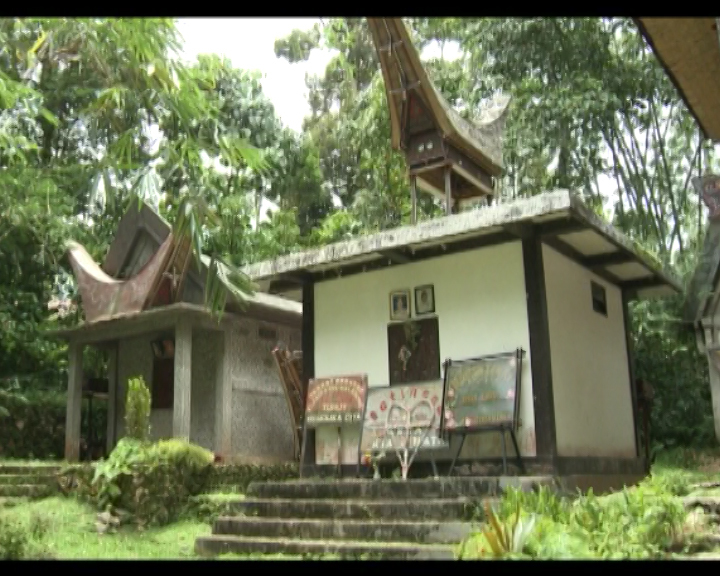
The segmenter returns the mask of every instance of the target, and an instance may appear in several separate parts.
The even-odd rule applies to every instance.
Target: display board
[[[368,386],[368,380],[367,375],[345,375],[313,379],[309,381],[305,414],[305,427],[312,428],[323,425],[341,426],[361,422]]]
[[[502,427],[517,428],[520,394],[520,379],[522,368],[523,351],[519,349],[513,352],[459,361],[448,360],[445,364],[445,380],[443,406],[443,430],[450,432]]]
[[[409,441],[409,447],[424,449],[449,447],[441,437],[440,431],[442,410],[443,380],[424,383],[370,388],[367,392],[360,447],[361,453],[391,451],[401,443],[406,436]]]

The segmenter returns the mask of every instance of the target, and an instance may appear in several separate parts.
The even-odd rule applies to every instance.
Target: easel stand
[[[522,474],[526,472],[520,452],[514,428],[509,423],[497,426],[474,429],[456,430],[449,433],[449,440],[456,435],[461,437],[460,442],[449,469],[448,476],[452,475],[455,465],[464,445],[465,440],[468,435],[485,433],[490,432],[499,432],[501,435],[503,475],[508,475],[507,464],[507,454],[506,437],[505,432],[509,432],[511,437],[516,456],[518,466]],[[433,461],[433,469],[435,469]]]

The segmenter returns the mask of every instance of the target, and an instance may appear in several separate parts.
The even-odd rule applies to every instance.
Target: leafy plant
[[[481,528],[479,536],[475,536],[470,541],[474,542],[475,550],[469,554],[479,557],[491,556],[497,558],[523,555],[533,531],[536,520],[534,516],[522,518],[519,503],[515,512],[509,520],[503,521],[495,514],[489,502],[485,502],[485,516],[487,523]],[[463,543],[460,555],[462,559],[467,553],[468,539]]]
[[[148,440],[150,432],[150,424],[151,396],[142,376],[129,379],[127,388],[125,412],[125,424],[127,437],[143,442]]]

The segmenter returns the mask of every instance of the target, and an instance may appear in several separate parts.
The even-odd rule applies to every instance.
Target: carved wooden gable
[[[440,359],[438,317],[427,318],[400,323],[392,323],[388,325],[389,379],[390,384],[396,384],[436,380],[440,379]]]

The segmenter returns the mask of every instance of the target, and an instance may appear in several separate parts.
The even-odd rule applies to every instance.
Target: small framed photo
[[[410,290],[398,290],[390,292],[390,320],[395,321],[406,320],[410,318]]]
[[[424,285],[415,288],[415,310],[417,315],[431,314],[435,312],[434,289],[434,285]]]

